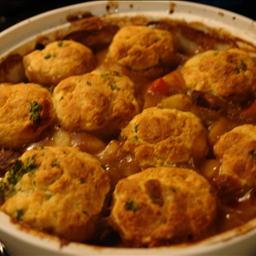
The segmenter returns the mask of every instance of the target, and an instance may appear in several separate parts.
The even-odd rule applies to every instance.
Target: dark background
[[[0,31],[26,18],[40,13],[48,10],[68,5],[78,3],[85,2],[87,1],[71,0],[6,0],[0,0]],[[239,13],[249,17],[255,20],[256,18],[256,10],[254,7],[254,0],[195,0],[193,1],[196,2],[208,4],[217,6]]]

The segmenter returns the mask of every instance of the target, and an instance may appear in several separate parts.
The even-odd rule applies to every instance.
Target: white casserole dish
[[[26,20],[0,33],[0,56],[5,56],[14,51],[21,46],[30,42],[39,35],[46,34],[57,29],[68,27],[66,17],[79,12],[89,11],[95,15],[103,15],[107,11],[116,15],[122,14],[127,15],[143,14],[158,17],[168,17],[190,21],[201,22],[213,28],[220,28],[228,31],[232,34],[253,44],[256,45],[256,23],[249,19],[228,11],[203,5],[180,1],[151,1],[147,2],[141,1],[114,1],[108,2],[102,1],[98,1],[69,6],[48,12]],[[44,236],[21,229],[10,221],[9,217],[0,212],[0,239],[6,244],[9,251],[12,256],[19,255],[86,255],[94,256],[120,255],[180,255],[192,256],[209,255],[256,255],[256,249],[255,242],[256,234],[256,219],[238,228],[216,236],[191,246],[174,246],[146,249],[139,249],[96,247],[83,244],[71,243],[67,245],[61,245],[58,240],[49,236]]]

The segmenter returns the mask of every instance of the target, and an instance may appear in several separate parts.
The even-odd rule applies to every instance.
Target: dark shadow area
[[[86,2],[87,1],[71,0],[46,0],[42,1],[28,0],[0,0],[0,31],[14,24],[27,18],[46,11],[57,8],[73,4],[84,2]]]
[[[75,0],[46,0],[42,1],[28,0],[0,0],[0,31],[22,20],[45,11],[64,6],[83,2],[87,1]],[[256,20],[255,4],[254,0],[224,0],[226,1],[220,0],[197,0],[196,2],[217,6],[226,9],[236,12]]]

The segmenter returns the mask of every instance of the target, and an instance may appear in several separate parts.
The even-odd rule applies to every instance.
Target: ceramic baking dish
[[[157,18],[169,17],[175,19],[180,19],[191,22],[192,21],[200,22],[214,28],[220,28],[225,30],[236,36],[256,45],[256,23],[252,20],[231,12],[209,6],[182,1],[99,1],[78,4],[50,11],[26,20],[0,33],[0,56],[3,57],[20,49],[25,45],[29,45],[36,37],[53,32],[60,29],[65,29],[70,25],[67,21],[68,16],[89,11],[95,15],[111,14],[114,15],[144,15]],[[252,220],[246,224],[235,229],[189,246],[173,246],[145,249],[114,248],[106,247],[97,247],[83,244],[71,243],[64,245],[60,243],[58,239],[53,237],[40,235],[36,232],[29,232],[19,227],[11,222],[8,216],[0,211],[0,238],[7,246],[12,256],[19,255],[88,255],[92,256],[137,255],[156,255],[160,256],[169,255],[197,256],[204,255],[233,255],[256,255],[256,249],[255,243],[256,235],[256,220]]]

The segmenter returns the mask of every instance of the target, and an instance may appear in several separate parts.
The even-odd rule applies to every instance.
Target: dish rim
[[[90,253],[90,255],[127,255],[128,250],[131,254],[142,255],[156,255],[154,254],[168,255],[171,253],[175,253],[175,255],[196,255],[198,252],[203,253],[211,252],[217,249],[234,244],[239,240],[241,242],[256,234],[256,218],[239,227],[211,237],[207,239],[185,247],[183,245],[167,246],[162,247],[141,249],[139,248],[129,248],[101,247],[92,245],[76,243],[71,242],[70,244],[60,249],[58,240],[46,234],[43,239],[35,236],[35,232],[25,232],[17,225],[12,223],[7,215],[1,212],[0,213],[0,229],[19,240],[47,249],[64,253],[76,253]],[[95,7],[109,5],[109,1],[93,1],[91,2],[80,3],[59,8],[39,14],[18,23],[0,33],[0,40],[3,39],[11,40],[9,36],[19,31],[19,35],[22,30],[26,27],[34,26],[44,19],[58,15],[63,16],[59,19],[54,19],[54,23],[59,23],[54,25],[54,29],[60,25],[64,25],[66,22],[63,17],[67,17],[68,13],[72,14],[77,13],[79,10],[89,8],[98,9],[92,14],[99,15],[103,14],[96,14],[102,10]],[[256,22],[251,19],[235,13],[220,8],[192,2],[182,1],[146,1],[142,3],[157,4],[163,4],[160,6],[165,6],[173,4],[181,8],[196,8],[204,10],[206,9],[210,12],[214,12],[221,19],[224,17],[237,17],[233,21],[239,20],[247,24],[256,30]],[[42,25],[40,31],[30,30],[28,34],[22,34],[23,40],[17,39],[15,40],[20,42],[17,44],[23,44],[24,40],[30,40],[30,38],[50,29],[47,25]],[[136,1],[111,1],[117,3],[119,6],[127,3],[136,5],[141,4]],[[2,51],[7,54],[13,51],[17,43],[12,43],[8,50]],[[121,15],[128,15],[135,12],[133,7],[131,10],[125,13]],[[256,44],[256,32],[255,34],[255,38],[251,38],[251,42]],[[150,12],[147,11],[143,13],[141,11],[140,14],[148,15]],[[162,14],[168,15],[168,10]],[[170,15],[175,18],[175,13]],[[224,16],[218,14],[223,12]],[[220,23],[225,22],[224,18]],[[5,44],[6,40],[3,40],[3,44]],[[235,232],[239,232],[238,236]],[[224,241],[226,245],[222,245]],[[135,14],[139,14],[137,11]],[[72,13],[70,11],[72,8]]]

